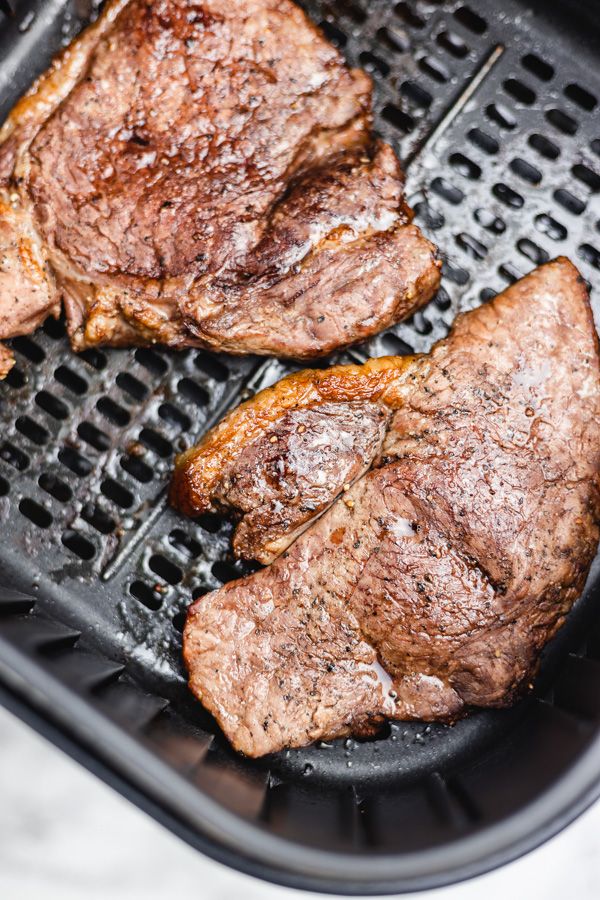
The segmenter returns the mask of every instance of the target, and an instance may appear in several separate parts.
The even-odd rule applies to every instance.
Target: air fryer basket
[[[187,695],[180,657],[181,629],[188,601],[248,570],[229,556],[230,526],[213,515],[187,521],[168,509],[164,495],[175,452],[193,443],[226,409],[290,369],[283,362],[156,349],[70,351],[62,322],[48,321],[35,335],[12,340],[18,363],[0,389],[0,699],[197,847],[244,871],[293,886],[349,893],[380,893],[438,885],[476,874],[524,852],[560,828],[600,793],[600,572],[594,568],[585,594],[546,656],[533,693],[512,711],[477,713],[453,727],[394,724],[371,742],[339,741],[249,762],[232,752],[209,716]],[[306,0],[307,11],[352,63],[370,71],[376,84],[376,125],[408,165],[408,196],[420,223],[444,251],[444,287],[422,313],[335,361],[425,350],[445,334],[457,313],[485,301],[532,267],[560,253],[573,258],[594,290],[600,290],[600,55],[600,13],[579,2],[463,0]],[[0,115],[4,114],[61,45],[98,13],[94,0],[17,1],[1,0],[0,11]]]

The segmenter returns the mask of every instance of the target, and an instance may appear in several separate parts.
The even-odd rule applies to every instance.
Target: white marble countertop
[[[204,900],[299,900],[316,895],[279,888],[231,871],[194,851],[5,711],[0,708],[0,899],[5,900],[156,900],[187,895]],[[458,886],[408,896],[425,900],[563,900],[570,896],[582,900],[597,900],[600,896],[600,802],[559,836],[526,857],[498,871]]]

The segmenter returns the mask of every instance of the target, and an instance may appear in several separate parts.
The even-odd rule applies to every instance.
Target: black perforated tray
[[[32,337],[12,340],[18,363],[0,389],[0,678],[0,699],[200,849],[243,870],[295,886],[353,893],[375,893],[431,886],[474,874],[521,853],[560,827],[597,794],[599,773],[600,643],[596,576],[546,659],[534,696],[511,711],[479,713],[453,727],[393,724],[377,741],[349,741],[284,753],[259,762],[246,762],[231,751],[211,719],[186,693],[180,655],[180,632],[189,600],[248,570],[229,557],[230,526],[212,515],[186,521],[165,506],[165,490],[175,452],[193,443],[230,405],[288,371],[281,362],[145,349],[70,352],[62,324],[50,320]],[[438,296],[414,318],[335,360],[426,350],[446,333],[457,312],[479,304],[539,263],[560,253],[572,257],[589,281],[596,309],[600,286],[600,91],[598,6],[583,4],[496,2],[312,2],[305,7],[350,60],[372,72],[376,85],[376,124],[408,166],[408,196],[424,229],[444,251],[444,281]],[[4,114],[64,42],[95,14],[94,2],[18,2],[15,16],[0,15],[0,114]]]

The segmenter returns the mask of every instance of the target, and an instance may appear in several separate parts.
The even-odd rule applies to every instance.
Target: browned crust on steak
[[[56,56],[48,70],[39,77],[12,109],[0,129],[0,339],[33,332],[49,314],[57,318],[60,312],[60,297],[48,260],[46,249],[37,232],[29,207],[17,186],[26,177],[27,165],[24,156],[31,140],[42,124],[68,94],[80,77],[100,36],[108,29],[128,0],[108,0],[99,19]],[[0,381],[6,376],[14,364],[12,353],[0,343]]]
[[[126,6],[129,0],[107,0],[97,21],[88,27],[55,57],[47,71],[42,74],[11,110],[0,129],[0,184],[9,180],[14,170],[16,156],[28,148],[29,142],[40,126],[66,97],[79,80],[100,37],[111,27],[120,11]]]

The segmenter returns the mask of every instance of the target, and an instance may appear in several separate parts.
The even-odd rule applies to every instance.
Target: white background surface
[[[191,849],[6,712],[0,708],[0,900],[152,900],[191,897],[195,900],[300,900],[322,896],[287,890],[232,872]],[[461,885],[420,894],[404,895],[422,900],[583,900],[600,899],[600,802],[558,837],[526,857],[498,871]]]

